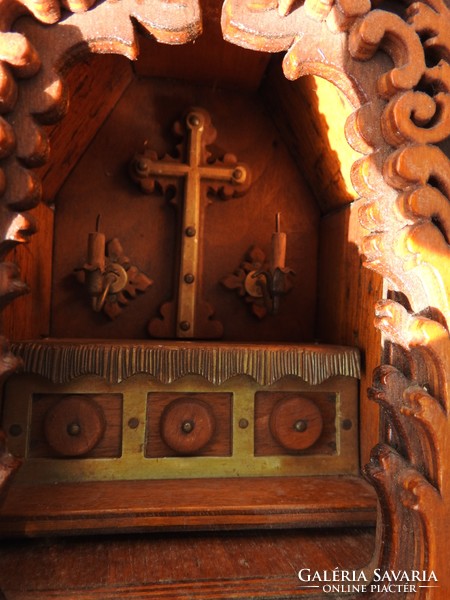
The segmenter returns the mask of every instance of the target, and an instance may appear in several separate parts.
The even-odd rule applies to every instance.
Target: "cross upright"
[[[184,179],[180,235],[181,239],[177,288],[177,297],[161,307],[162,318],[151,319],[149,326],[150,334],[155,337],[200,338],[216,338],[221,336],[223,328],[219,322],[211,319],[212,309],[201,297],[201,281],[200,264],[204,214],[207,203],[206,192],[202,193],[202,182],[206,182],[209,188],[222,198],[234,197],[246,191],[250,182],[250,173],[247,165],[237,162],[236,156],[226,153],[222,160],[208,161],[209,153],[206,146],[214,141],[216,134],[207,111],[201,108],[192,108],[188,112],[184,120],[175,124],[175,132],[185,134],[183,159],[179,161],[169,156],[159,159],[155,152],[147,149],[142,153],[135,156],[132,165],[132,176],[146,193],[153,193],[156,183],[164,189],[175,177]]]

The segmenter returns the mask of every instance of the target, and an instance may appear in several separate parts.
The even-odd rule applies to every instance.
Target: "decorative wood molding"
[[[13,457],[7,450],[4,432],[0,431],[0,501],[6,490],[14,474],[20,466],[21,461]],[[21,365],[21,360],[10,351],[9,345],[4,337],[0,337],[0,385],[11,374],[17,370]]]
[[[380,541],[374,562],[382,569],[436,570],[440,587],[416,592],[414,598],[446,598],[450,585],[447,562],[450,515],[449,482],[444,471],[447,466],[450,425],[448,415],[449,340],[448,335],[449,302],[448,295],[450,162],[438,145],[448,137],[450,30],[449,8],[443,0],[428,0],[408,5],[403,17],[383,10],[372,10],[364,0],[307,0],[303,7],[291,2],[245,2],[225,0],[222,21],[225,39],[245,47],[272,52],[287,51],[283,70],[290,79],[310,72],[329,79],[346,93],[356,109],[346,128],[349,142],[365,155],[353,168],[353,183],[361,198],[361,223],[369,230],[361,246],[368,267],[380,273],[392,288],[405,296],[407,309],[394,301],[379,304],[377,323],[394,349],[389,360],[375,374],[373,396],[383,407],[391,434],[375,449],[366,473],[377,490],[381,504]],[[103,3],[93,8],[89,19],[82,13],[70,17],[62,24],[45,29],[46,45],[54,47],[54,54],[42,53],[39,27],[30,19],[20,22],[13,38],[9,29],[26,7],[20,2],[2,2],[0,81],[1,108],[8,118],[0,121],[0,150],[4,162],[0,182],[3,206],[1,231],[8,232],[20,212],[32,208],[39,199],[39,182],[26,168],[42,163],[48,156],[47,143],[32,114],[37,114],[42,121],[61,117],[65,102],[63,84],[53,70],[62,66],[66,57],[84,51],[119,51],[133,58],[136,52],[131,24],[123,35],[124,42],[117,42],[111,22],[128,23],[129,2]],[[26,3],[29,9],[41,22],[54,23],[60,18],[58,2]],[[162,26],[161,40],[184,41],[196,30],[190,19],[181,19],[185,27],[175,27],[167,37],[167,27]],[[181,8],[172,2],[145,3],[145,12],[155,6],[161,15]],[[23,228],[0,245],[20,243],[29,231],[23,215]],[[63,28],[73,23],[78,35],[59,35]],[[13,40],[13,55],[3,49]],[[140,21],[149,24],[146,12]],[[405,593],[396,598],[414,597]]]
[[[3,496],[7,489],[7,485],[11,482],[12,477],[19,467],[22,462],[8,453],[6,446],[5,437],[4,433],[0,431],[0,498]]]
[[[13,352],[22,359],[24,372],[43,376],[57,384],[66,383],[82,375],[96,375],[106,379],[108,383],[118,383],[139,373],[144,373],[163,383],[167,384],[187,375],[199,375],[217,386],[237,375],[247,375],[261,385],[269,385],[286,376],[297,376],[312,385],[317,385],[334,376],[360,377],[359,351],[354,348],[292,345],[280,346],[229,344],[188,343],[184,345],[169,343],[106,342],[90,343],[71,340],[15,343],[11,347]]]

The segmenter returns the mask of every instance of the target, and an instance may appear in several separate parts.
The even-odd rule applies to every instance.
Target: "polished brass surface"
[[[357,351],[347,348],[329,348],[310,346],[246,346],[178,343],[166,344],[105,343],[43,342],[15,345],[25,360],[25,373],[12,377],[6,385],[2,429],[16,434],[10,436],[8,442],[12,453],[25,458],[24,464],[17,476],[18,481],[38,483],[140,479],[186,479],[194,477],[251,477],[255,476],[357,474],[359,470],[358,453],[358,432],[357,379],[347,373],[360,374]],[[122,394],[121,454],[113,458],[42,458],[30,455],[30,421],[33,409],[33,397],[37,394],[112,394]],[[212,404],[216,393],[228,393],[232,399],[231,454],[226,456],[173,456],[162,458],[145,457],[148,394],[170,392],[181,396],[197,393],[210,394]],[[262,391],[269,393],[303,394],[326,393],[333,397],[335,414],[333,443],[335,448],[327,454],[315,453],[310,449],[310,454],[294,453],[255,456],[255,394]]]

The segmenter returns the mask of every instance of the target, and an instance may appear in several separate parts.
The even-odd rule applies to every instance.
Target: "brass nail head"
[[[193,430],[195,426],[195,424],[193,421],[187,420],[182,423],[181,428],[184,433],[191,433]]]
[[[70,423],[67,427],[67,433],[71,436],[78,436],[81,432],[81,427],[78,423],[74,422],[72,423]]]
[[[301,419],[300,419],[294,423],[294,429],[298,432],[303,432],[307,429],[308,425],[306,421]]]

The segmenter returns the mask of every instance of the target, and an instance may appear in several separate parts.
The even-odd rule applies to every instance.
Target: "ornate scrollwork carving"
[[[11,482],[12,477],[19,467],[21,463],[18,459],[9,454],[6,445],[6,439],[4,434],[0,429],[0,499],[7,489],[7,485]],[[0,383],[2,383],[6,377],[18,369],[22,363],[19,358],[10,352],[9,345],[5,338],[0,337]]]
[[[426,50],[435,52],[435,55],[440,56],[448,62],[450,59],[450,10],[443,0],[427,0],[427,2],[414,2],[406,9],[407,21],[412,24],[416,32],[423,37],[423,45]]]
[[[409,142],[414,142],[420,144],[432,144],[440,141],[450,135],[450,68],[448,63],[441,61],[438,66],[427,70],[423,80],[439,93],[432,97],[423,92],[408,91],[390,101],[383,114],[382,123],[383,134],[387,142],[394,147]]]
[[[376,51],[380,49],[386,52],[391,58],[394,63],[394,68],[383,74],[378,80],[378,90],[380,97],[389,98],[401,90],[409,90],[418,83],[425,70],[424,52],[419,38],[413,28],[406,23],[397,15],[379,10],[374,10],[355,24],[350,33],[348,47],[351,55],[358,60],[368,60],[373,57]]]

